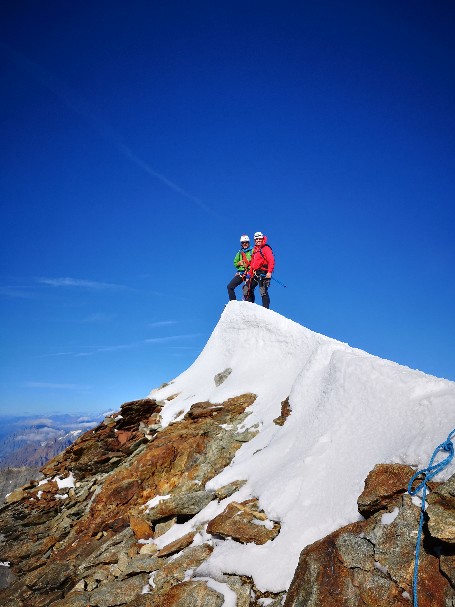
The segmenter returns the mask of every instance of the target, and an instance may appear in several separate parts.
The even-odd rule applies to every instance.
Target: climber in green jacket
[[[235,288],[244,282],[247,273],[250,265],[253,247],[250,246],[250,241],[249,236],[244,234],[240,238],[241,247],[234,257],[234,265],[236,269],[236,273],[234,277],[227,286],[229,300],[236,300]]]

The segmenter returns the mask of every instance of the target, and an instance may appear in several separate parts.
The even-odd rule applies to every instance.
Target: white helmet
[[[240,243],[245,242],[250,242],[250,240],[249,236],[244,234],[240,238]]]
[[[261,238],[263,238],[264,237],[262,232],[256,232],[254,235],[254,239]]]

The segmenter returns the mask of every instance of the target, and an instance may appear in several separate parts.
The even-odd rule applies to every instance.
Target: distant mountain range
[[[80,434],[93,427],[102,420],[102,415],[94,416],[86,416],[63,414],[40,417],[10,416],[0,416],[0,468],[29,466],[40,467],[50,459],[70,445]]]
[[[103,415],[93,415],[87,416],[62,414],[41,417],[35,416],[0,416],[0,501],[8,493],[29,480],[39,475],[39,468],[74,442],[78,436],[96,425],[103,419]]]

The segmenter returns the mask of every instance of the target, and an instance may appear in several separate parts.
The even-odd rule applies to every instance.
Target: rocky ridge
[[[269,518],[255,498],[241,501],[234,499],[243,479],[211,492],[204,485],[228,465],[241,445],[255,436],[255,430],[238,431],[256,397],[249,393],[218,404],[207,402],[195,403],[183,417],[162,429],[159,415],[166,402],[147,399],[124,404],[121,410],[84,435],[41,469],[45,481],[32,481],[10,494],[0,512],[0,589],[1,604],[5,607],[119,607],[220,607],[227,604],[241,607],[396,606],[411,606],[411,580],[419,511],[405,491],[413,469],[403,465],[377,466],[369,476],[357,505],[365,519],[343,528],[303,550],[289,593],[261,592],[248,577],[226,574],[217,580],[198,576],[197,569],[209,558],[215,544],[229,538],[235,542],[263,544],[274,540],[280,532],[280,523]],[[447,607],[455,605],[454,517],[455,507],[455,476],[447,482],[432,486],[420,568],[420,607]],[[178,539],[164,544],[160,540],[169,529],[177,529],[182,526]],[[286,399],[276,425],[284,425],[292,412]],[[74,486],[62,488],[62,480],[74,478]],[[192,520],[191,531],[184,533],[184,524]]]

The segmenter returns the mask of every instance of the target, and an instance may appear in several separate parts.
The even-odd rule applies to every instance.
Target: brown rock
[[[8,504],[14,503],[23,499],[27,496],[27,493],[21,488],[17,488],[19,489],[16,489],[10,493],[5,497],[4,501]]]
[[[157,571],[153,578],[154,593],[159,593],[167,591],[170,587],[185,580],[188,570],[193,570],[200,566],[210,555],[214,551],[212,547],[206,544],[196,546],[191,546],[182,551],[182,552],[172,559],[168,559],[161,569]]]
[[[368,474],[363,492],[359,497],[357,502],[359,512],[366,518],[379,511],[389,509],[399,496],[403,494],[407,491],[408,483],[415,471],[409,466],[398,464],[379,464]]]
[[[170,495],[169,503],[176,509],[174,514],[158,519],[163,525],[182,522],[205,506],[216,495],[202,490],[205,484],[228,465],[241,445],[235,435],[235,429],[247,417],[246,409],[256,399],[255,395],[249,394],[230,399],[220,405],[195,407],[196,414],[168,426],[146,440],[143,429],[150,421],[157,422],[161,407],[153,401],[135,401],[122,407],[121,416],[113,415],[111,421],[85,433],[63,453],[52,460],[43,469],[47,477],[67,477],[71,470],[77,482],[66,500],[56,500],[57,484],[52,481],[38,487],[32,484],[23,488],[23,498],[0,508],[0,525],[4,538],[0,538],[1,560],[11,562],[1,599],[2,607],[46,607],[57,600],[62,605],[112,605],[144,600],[137,593],[141,575],[154,576],[157,596],[187,579],[188,570],[198,568],[209,556],[213,548],[207,545],[184,547],[192,541],[192,535],[180,540],[178,545],[166,546],[160,558],[138,553],[137,537],[150,533],[150,521],[146,520],[144,505],[157,495]],[[172,556],[163,556],[168,550]]]
[[[147,586],[149,575],[144,573],[119,581],[115,581],[101,585],[100,587],[92,591],[89,595],[89,600],[88,605],[95,605],[98,607],[116,607],[131,601],[142,593],[143,589]]]
[[[223,595],[210,588],[202,581],[188,581],[176,585],[171,588],[164,594],[160,598],[160,603],[161,607],[222,607],[224,603],[224,599]]]
[[[428,498],[428,503],[427,514],[429,518],[428,525],[430,533],[433,537],[445,542],[455,544],[455,474],[448,481],[436,487],[434,491],[429,493]]]
[[[273,420],[273,421],[276,425],[283,426],[286,420],[290,415],[292,411],[289,401],[289,397],[287,397],[281,404],[281,412],[280,416]]]
[[[446,576],[452,586],[455,590],[455,555],[448,555],[442,555],[440,558],[440,568],[442,573]]]
[[[90,605],[90,593],[86,592],[76,592],[78,591],[67,594],[65,598],[52,602],[52,607],[87,607],[87,605]]]
[[[404,494],[398,501],[396,516],[385,519],[380,511],[367,520],[351,524],[304,549],[301,554],[297,568],[285,602],[284,607],[390,607],[409,607],[412,588],[416,540],[419,518],[419,509],[413,505],[409,496]],[[420,553],[418,583],[420,607],[447,607],[455,596],[446,576],[440,571],[438,559],[424,541]]]
[[[193,491],[186,493],[179,493],[171,496],[167,499],[160,501],[157,505],[146,512],[144,516],[150,521],[154,522],[171,517],[180,516],[193,516],[199,512],[215,498],[215,494],[204,491]]]
[[[229,497],[242,487],[246,483],[245,479],[240,481],[235,481],[216,490],[215,494],[218,500],[221,501],[227,497]]]
[[[184,421],[169,425],[159,433],[147,444],[146,449],[134,457],[129,466],[120,468],[106,479],[100,492],[92,502],[88,519],[77,523],[75,529],[75,533],[85,532],[91,535],[99,531],[113,528],[113,518],[121,526],[136,505],[140,507],[150,499],[158,495],[168,495],[174,488],[176,493],[183,493],[188,489],[194,490],[194,479],[199,480],[202,486],[225,467],[231,460],[240,445],[230,433],[220,428],[220,424],[225,424],[234,420],[241,421],[244,417],[244,409],[255,401],[256,395],[247,394],[229,400],[217,409],[216,416],[217,424],[213,424],[212,419],[187,417]],[[210,444],[210,458],[206,455]]]
[[[162,548],[157,554],[157,557],[165,557],[170,556],[181,551],[185,548],[191,545],[196,534],[196,532],[191,532],[178,539]]]
[[[154,534],[153,530],[149,523],[143,518],[132,514],[130,514],[129,519],[130,526],[137,540],[143,539],[145,540],[152,538]]]
[[[229,537],[242,543],[249,543],[264,544],[268,541],[273,540],[278,534],[280,530],[280,524],[268,520],[265,514],[257,510],[257,500],[252,499],[241,503],[231,502],[222,513],[210,521],[206,528],[208,533],[226,538]]]

